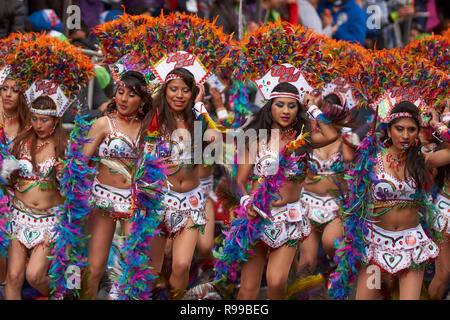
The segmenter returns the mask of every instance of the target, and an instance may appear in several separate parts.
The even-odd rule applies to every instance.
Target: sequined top
[[[99,157],[111,158],[130,159],[137,159],[139,152],[139,138],[134,141],[127,135],[123,133],[118,130],[117,124],[115,119],[108,116],[107,118],[111,131],[100,144],[98,150]]]
[[[385,170],[381,153],[377,153],[378,169],[376,172],[376,176],[379,181],[372,185],[372,190],[374,206],[375,208],[386,207],[392,207],[396,205],[413,205],[417,203],[418,199],[417,187],[413,177],[409,177],[405,180],[400,180],[387,172]]]

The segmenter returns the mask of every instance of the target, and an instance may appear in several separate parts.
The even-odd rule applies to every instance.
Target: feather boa
[[[0,254],[7,258],[7,252],[9,244],[9,236],[7,230],[8,219],[9,211],[8,202],[9,204],[9,197],[5,191],[3,186],[0,189]],[[0,168],[2,168],[4,163],[4,159],[8,152],[5,134],[3,126],[0,126]],[[5,181],[1,181],[2,185],[6,182]]]
[[[89,202],[90,189],[92,188],[92,179],[89,177],[95,173],[95,168],[88,166],[89,158],[82,153],[82,148],[85,143],[90,142],[85,137],[90,128],[90,124],[84,118],[79,111],[75,118],[75,125],[70,136],[70,142],[67,148],[64,163],[60,185],[61,194],[65,197],[65,203],[60,206],[57,215],[59,220],[54,230],[59,234],[51,251],[50,259],[50,266],[48,274],[51,281],[50,287],[52,293],[68,294],[73,289],[75,295],[79,295],[77,288],[69,284],[69,281],[75,280],[67,273],[70,266],[75,266],[82,270],[87,264],[87,241],[88,235],[85,233],[87,224],[87,218],[93,206]]]
[[[348,173],[345,178],[348,182],[348,191],[349,197],[348,201],[344,206],[344,236],[335,242],[336,250],[334,260],[337,264],[335,271],[330,276],[330,283],[329,294],[334,299],[345,299],[349,297],[351,290],[350,286],[356,279],[359,267],[365,253],[363,232],[367,225],[368,221],[366,217],[368,213],[372,211],[373,207],[370,186],[377,179],[374,173],[374,169],[376,162],[376,155],[377,149],[375,132],[371,131],[358,147],[356,154],[355,165]]]
[[[161,221],[162,199],[164,192],[164,181],[167,173],[165,168],[160,161],[150,153],[142,152],[136,163],[132,178],[132,193],[133,201],[132,206],[133,214],[131,220],[131,224],[130,235],[126,238],[123,248],[120,250],[124,257],[123,261],[120,261],[123,271],[118,284],[120,300],[146,300],[151,299],[152,295],[153,283],[158,277],[152,273],[152,268],[150,264],[151,259],[148,255],[149,249],[149,245],[154,236],[159,234],[158,227]]]
[[[221,247],[213,253],[217,260],[214,267],[216,275],[214,281],[216,282],[229,280],[234,281],[237,279],[237,274],[241,263],[247,260],[253,254],[252,247],[261,237],[263,233],[264,225],[269,222],[259,217],[252,220],[248,220],[244,206],[240,206],[234,210],[236,218],[232,221],[229,231],[224,233],[225,237]],[[267,214],[270,220],[271,203],[280,198],[279,190],[285,182],[286,178],[283,173],[287,170],[297,171],[296,163],[305,155],[294,157],[285,155],[285,151],[292,151],[285,146],[280,153],[279,162],[279,166],[276,174],[261,180],[259,187],[250,193],[252,200],[251,204]],[[305,141],[301,143],[292,144],[296,146],[303,145]],[[298,140],[305,138],[302,135]]]

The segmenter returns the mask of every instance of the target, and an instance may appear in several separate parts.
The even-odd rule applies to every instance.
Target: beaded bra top
[[[139,152],[139,137],[134,141],[127,135],[119,131],[115,119],[108,116],[107,118],[111,131],[105,138],[99,146],[98,151],[99,157],[109,158],[124,159],[137,159]]]
[[[418,199],[417,196],[417,189],[415,181],[413,177],[409,177],[405,180],[400,180],[387,172],[385,170],[381,153],[377,153],[378,167],[376,172],[376,176],[379,181],[372,185],[372,190],[374,206],[375,208],[386,207],[392,207],[396,205],[401,205],[416,204]]]
[[[346,169],[343,161],[343,157],[342,152],[337,152],[332,154],[329,158],[324,160],[315,155],[314,152],[310,152],[310,157],[307,162],[309,170],[314,174],[323,176],[330,175],[335,175],[342,172]]]
[[[262,142],[259,152],[256,156],[255,163],[253,170],[253,174],[258,177],[264,177],[277,174],[279,163],[279,153],[275,152],[275,151],[268,148],[266,143]],[[288,169],[283,173],[285,177],[292,177],[298,175],[299,172],[302,172],[303,168],[303,163],[299,161],[296,165],[296,169]],[[290,156],[294,156],[293,152]]]

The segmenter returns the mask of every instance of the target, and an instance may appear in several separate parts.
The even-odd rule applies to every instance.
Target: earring
[[[387,148],[389,148],[391,146],[392,142],[392,141],[391,137],[386,138],[383,142],[383,145]]]
[[[56,123],[55,125],[52,129],[50,133],[50,136],[53,135],[54,132],[56,127]]]

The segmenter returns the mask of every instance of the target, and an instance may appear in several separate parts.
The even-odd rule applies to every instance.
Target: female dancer
[[[19,161],[19,169],[16,178],[12,177],[15,188],[14,195],[11,201],[10,233],[15,237],[11,242],[8,254],[7,282],[5,288],[5,299],[20,299],[23,282],[25,276],[29,284],[45,296],[49,294],[49,287],[50,281],[47,274],[49,263],[47,257],[50,252],[49,244],[55,241],[56,234],[52,230],[58,221],[56,216],[57,206],[64,202],[58,191],[57,175],[62,169],[61,163],[56,160],[63,157],[67,141],[67,135],[62,127],[61,118],[56,117],[56,103],[48,97],[42,96],[31,102],[30,128],[19,133],[14,142],[12,153]],[[26,258],[30,255],[28,263]]]
[[[129,225],[128,220],[131,214],[131,188],[129,176],[135,160],[138,156],[140,149],[140,133],[142,120],[151,107],[151,99],[147,91],[147,86],[145,78],[141,73],[133,71],[127,71],[122,76],[115,93],[114,100],[108,107],[106,116],[99,118],[92,126],[87,138],[93,141],[86,144],[83,152],[89,157],[97,153],[100,160],[97,176],[95,178],[92,190],[92,198],[94,202],[94,208],[89,216],[88,223],[88,234],[90,235],[88,247],[88,260],[89,266],[83,278],[82,299],[96,299],[99,282],[105,270],[117,219],[121,222],[125,235],[129,234]]]
[[[374,221],[369,221],[365,239],[367,243],[363,260],[363,265],[359,271],[356,292],[356,299],[373,299],[378,288],[373,282],[374,269],[380,268],[385,272],[399,277],[400,299],[419,299],[422,286],[424,271],[424,264],[437,257],[439,250],[435,243],[425,233],[419,220],[419,209],[425,217],[423,206],[428,201],[423,192],[431,187],[430,176],[430,170],[450,163],[450,153],[448,149],[425,154],[421,152],[421,144],[418,138],[420,125],[420,117],[418,109],[414,104],[408,101],[402,101],[394,106],[387,119],[388,124],[385,134],[385,152],[376,154],[377,163],[375,167],[375,173],[378,180],[373,182],[371,186],[374,208],[373,213]]]
[[[9,148],[12,148],[12,142],[17,135],[20,128],[24,128],[27,122],[27,118],[29,114],[29,110],[26,103],[25,97],[18,87],[16,81],[7,77],[1,85],[0,87],[1,111],[0,124],[3,125],[7,143]],[[0,283],[5,282],[7,261],[2,255],[0,258]],[[1,70],[4,72],[9,72],[6,70]]]
[[[299,161],[296,165],[296,171],[283,173],[287,179],[279,190],[281,198],[272,202],[271,221],[264,228],[263,236],[253,248],[255,255],[242,265],[240,289],[238,295],[238,299],[256,299],[258,294],[266,260],[266,255],[269,251],[269,258],[266,273],[268,287],[266,296],[270,299],[285,299],[288,274],[295,254],[297,244],[310,234],[310,226],[300,201],[300,181],[298,176],[303,170],[303,163]],[[299,91],[296,87],[289,83],[279,83],[272,91],[273,98],[256,114],[254,118],[246,128],[261,129],[277,129],[281,131],[279,137],[269,135],[267,143],[263,142],[257,152],[256,156],[253,160],[250,152],[256,149],[256,145],[249,145],[245,151],[245,164],[238,164],[237,182],[245,196],[241,200],[241,205],[250,200],[245,187],[252,168],[257,180],[274,173],[267,172],[272,168],[277,165],[280,149],[293,139],[293,135],[308,130],[309,124],[301,105]],[[317,122],[319,131],[312,134],[311,140],[315,145],[322,146],[333,141],[338,138],[337,132],[331,125]],[[306,94],[304,99],[306,108],[313,119],[321,113],[316,106],[319,101],[320,97]],[[247,206],[247,218],[252,221],[258,215],[253,206]],[[258,189],[258,181],[254,181],[250,189],[254,190]],[[279,149],[273,149],[278,145]]]
[[[308,208],[308,217],[313,227],[311,235],[300,244],[300,258],[297,271],[301,277],[312,275],[317,265],[317,253],[320,240],[329,259],[334,256],[334,240],[342,236],[342,225],[340,221],[339,212],[346,195],[346,186],[343,177],[347,164],[353,160],[354,148],[348,143],[343,136],[334,142],[324,147],[313,149],[308,162],[307,178],[304,182],[301,198],[303,205]],[[338,93],[331,93],[324,97],[321,109],[333,123],[345,120],[348,113],[344,98]],[[334,115],[333,119],[328,115]]]
[[[194,136],[194,116],[193,107],[200,104],[204,95],[204,89],[203,85],[196,86],[196,80],[191,72],[183,68],[176,68],[168,73],[165,84],[161,88],[154,100],[155,109],[157,113],[161,136],[169,145],[170,156],[160,153],[158,157],[170,159],[166,162],[169,173],[167,177],[168,192],[164,197],[164,207],[162,228],[163,233],[152,240],[151,249],[152,263],[156,272],[160,272],[162,265],[165,245],[168,238],[172,238],[172,265],[169,283],[172,298],[181,298],[188,284],[190,266],[198,238],[199,230],[203,230],[206,223],[206,217],[205,206],[206,200],[200,184],[199,165],[194,163],[190,146],[191,140]]]

